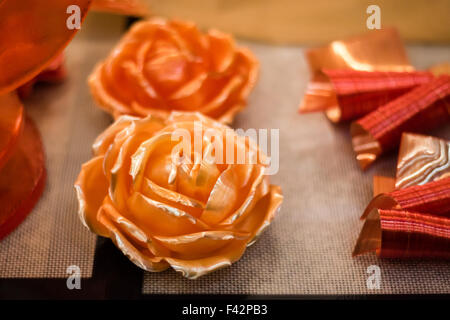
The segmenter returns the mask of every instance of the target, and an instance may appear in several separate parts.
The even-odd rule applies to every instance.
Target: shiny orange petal
[[[118,219],[114,219],[114,214],[115,210],[113,206],[109,206],[99,212],[98,219],[101,224],[108,230],[108,236],[121,251],[135,264],[142,269],[155,272],[164,270],[168,268],[168,264],[160,257],[156,257],[151,253],[147,247],[136,245],[135,236],[130,236],[130,234],[123,230],[118,222],[123,221],[120,217]],[[108,211],[110,215],[103,213]],[[111,213],[113,218],[111,220]]]
[[[238,205],[239,205],[238,200],[240,189],[237,184],[237,178],[231,166],[230,166],[219,176],[213,188],[209,194],[209,197],[204,211],[202,214],[202,219],[209,224],[215,224],[219,222],[236,210]]]
[[[175,271],[180,272],[185,277],[189,279],[195,279],[206,274],[231,265],[231,264],[240,259],[246,248],[246,240],[241,241],[236,241],[229,245],[217,251],[213,255],[206,257],[197,259],[189,260],[174,258],[167,258],[165,259]]]
[[[242,194],[246,194],[246,198],[242,201],[238,209],[225,219],[220,224],[225,226],[238,224],[242,221],[246,219],[249,215],[253,214],[253,210],[260,200],[270,192],[270,187],[269,182],[267,177],[263,177],[262,174],[256,177],[249,190],[245,190]]]
[[[146,177],[142,187],[142,193],[148,197],[171,205],[176,207],[194,210],[200,210],[204,208],[205,204],[195,199],[189,197],[181,193],[176,192],[172,190],[162,187]]]
[[[168,236],[181,235],[187,233],[193,233],[208,230],[210,227],[200,220],[191,215],[187,212],[170,206],[147,197],[141,194],[136,192],[128,199],[128,206],[130,213],[133,217],[137,225],[148,234]]]
[[[211,58],[214,72],[224,72],[230,67],[233,62],[235,54],[235,47],[234,40],[231,35],[223,33],[217,30],[210,30],[208,34]]]
[[[282,192],[279,186],[270,185],[270,191],[260,200],[258,202],[249,214],[245,218],[237,224],[233,226],[233,229],[242,232],[250,232],[252,236],[250,241],[248,242],[248,246],[254,243],[263,232],[267,228],[274,218],[276,214],[280,209],[283,198]]]
[[[105,197],[108,195],[108,182],[104,174],[102,166],[103,166],[104,156],[98,156],[84,164],[74,186],[76,190],[79,206],[79,216],[84,225],[89,228],[93,232],[102,235],[107,235],[105,228],[98,223],[96,217],[98,211],[102,205]]]
[[[249,234],[245,233],[237,233],[230,231],[205,231],[196,233],[170,237],[164,236],[153,236],[153,239],[158,241],[162,245],[167,248],[179,259],[183,258],[189,260],[196,259],[210,255],[233,242],[245,240],[249,238]]]
[[[120,131],[115,135],[114,140],[105,156],[103,167],[106,177],[109,183],[109,195],[119,210],[123,210],[126,205],[126,200],[131,194],[135,184],[132,180],[132,175],[130,175],[130,171],[133,165],[132,157],[140,147],[142,143],[151,137],[162,125],[159,119],[150,116],[144,119],[139,119],[139,121],[134,121],[127,127]]]
[[[219,223],[223,225],[231,224],[236,222],[248,213],[253,207],[258,200],[268,192],[266,181],[263,179],[264,173],[264,167],[255,165],[251,166],[240,164],[229,166],[222,174],[217,181],[211,193],[202,216],[203,221],[212,224]],[[251,174],[245,179],[246,174],[241,171],[244,167]],[[251,176],[250,184],[248,182]]]
[[[112,144],[117,134],[121,131],[127,127],[132,124],[132,121],[137,120],[137,117],[126,116],[122,116],[97,137],[93,145],[93,151],[95,155],[104,155],[108,150],[108,149]]]

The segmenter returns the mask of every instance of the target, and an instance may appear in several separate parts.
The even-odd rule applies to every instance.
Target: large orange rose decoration
[[[236,46],[232,37],[216,30],[211,30],[205,34],[200,32],[193,23],[177,21],[168,21],[156,18],[135,24],[119,43],[106,60],[99,64],[89,78],[89,83],[93,96],[100,106],[116,117],[123,114],[145,116],[150,114],[167,117],[172,110],[200,112],[222,122],[228,123],[232,121],[234,115],[246,105],[246,100],[256,81],[259,67],[256,59],[250,51]]]
[[[175,113],[164,119],[153,116],[141,117],[121,116],[103,133],[98,137],[93,146],[95,157],[83,165],[75,186],[79,202],[79,214],[82,221],[90,230],[100,235],[111,238],[118,248],[138,266],[148,271],[162,271],[170,266],[189,278],[196,278],[209,272],[229,265],[240,258],[248,245],[252,244],[272,220],[282,201],[281,188],[271,185],[265,171],[267,167],[267,158],[250,139],[238,135],[230,128],[198,113]]]

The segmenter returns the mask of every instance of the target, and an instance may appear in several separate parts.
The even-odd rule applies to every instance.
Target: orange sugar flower
[[[153,116],[141,117],[121,116],[97,138],[93,146],[95,157],[84,164],[75,185],[79,203],[79,214],[82,221],[91,231],[105,237],[109,237],[124,254],[139,267],[149,271],[161,271],[171,267],[185,276],[192,279],[231,264],[240,258],[248,245],[252,244],[273,219],[283,199],[280,187],[269,184],[269,178],[265,173],[268,159],[250,139],[238,135],[230,128],[199,113],[183,113],[175,112],[163,119]]]
[[[136,23],[123,38],[106,59],[97,66],[89,78],[89,83],[93,96],[100,106],[115,116],[126,114],[139,116],[154,115],[167,117],[171,111],[200,112],[221,122],[230,123],[237,112],[245,107],[247,98],[256,81],[259,67],[257,60],[249,50],[236,46],[232,36],[213,29],[205,33],[200,32],[194,23],[178,21],[168,21],[158,18],[152,19]]]

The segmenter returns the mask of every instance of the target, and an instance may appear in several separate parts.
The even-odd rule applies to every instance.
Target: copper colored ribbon
[[[373,199],[365,211],[362,218],[366,219],[353,253],[354,256],[370,252],[376,252],[378,256],[390,258],[450,258],[450,177],[416,186],[406,188],[379,195]]]
[[[373,195],[374,197],[382,193],[387,193],[392,191],[395,190],[395,182],[396,182],[394,178],[382,176],[377,176],[377,175],[373,177]]]
[[[378,256],[386,258],[435,258],[450,259],[450,188],[449,165],[450,145],[448,141],[433,137],[407,133],[403,133],[397,168],[397,179],[374,176],[374,198],[367,207],[362,217],[365,222],[352,255],[358,255],[370,252],[376,252]]]
[[[328,109],[326,113],[329,119],[335,122],[350,120],[361,117],[409,91],[413,88],[432,80],[433,76],[430,72],[387,72],[377,71],[371,72],[351,70],[334,69],[332,70],[324,70],[332,84],[337,98],[337,106]]]
[[[434,137],[408,133],[403,133],[399,151],[396,175],[395,187],[399,189],[415,185],[419,185],[440,179],[450,177],[450,141]]]
[[[403,210],[426,213],[431,213],[435,215],[444,216],[450,213],[450,178],[446,178],[420,185],[414,186],[403,189],[395,190],[391,192],[378,195],[371,201],[362,215],[362,219],[366,218],[371,211],[377,208],[380,209],[396,209]]]
[[[357,159],[361,167],[364,169],[377,159],[379,155],[386,151],[394,148],[399,144],[402,133],[406,131],[421,132],[434,128],[442,124],[447,123],[450,119],[450,76],[443,75],[430,82],[420,86],[372,112],[356,122],[352,123],[351,129],[353,148],[357,155]]]
[[[450,259],[450,223],[449,214],[445,217],[438,217],[431,214],[412,212],[400,210],[384,210],[380,209],[378,212],[380,221],[381,233],[381,247],[379,251],[379,256],[385,258],[437,258]]]
[[[337,102],[333,88],[328,78],[323,71],[325,69],[342,69],[364,71],[394,71],[398,72],[413,71],[414,69],[409,62],[402,42],[396,30],[389,28],[369,32],[362,35],[356,36],[342,40],[333,41],[326,46],[307,50],[305,56],[310,70],[311,78],[309,82],[304,96],[299,108],[299,113],[322,111],[336,106]]]

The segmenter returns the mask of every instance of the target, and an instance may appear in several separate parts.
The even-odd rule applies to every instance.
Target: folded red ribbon
[[[345,121],[355,119],[363,116],[375,110],[379,107],[404,94],[414,88],[422,84],[429,82],[433,79],[433,75],[429,72],[389,72],[375,71],[371,72],[352,70],[342,70],[328,69],[323,71],[328,77],[333,86],[334,91],[337,98],[337,105],[326,110],[327,117],[334,122]]]
[[[362,169],[364,169],[372,163],[382,153],[395,147],[399,144],[402,133],[406,131],[417,132],[423,132],[434,128],[442,124],[447,123],[450,119],[450,76],[444,75],[416,88],[396,99],[372,112],[356,122],[352,123],[351,129],[353,148],[357,155],[357,159]]]
[[[376,252],[379,257],[394,258],[450,258],[450,178],[444,178],[421,185],[413,186],[403,189],[396,190],[376,196],[367,207],[362,217],[365,222],[353,252],[354,256],[370,252]],[[381,184],[393,186],[392,179],[373,179]]]
[[[420,185],[412,186],[407,188],[396,190],[388,193],[384,193],[377,196],[371,201],[362,215],[362,219],[366,218],[373,209],[394,209],[411,211],[425,213],[431,213],[440,216],[445,216],[450,214],[450,178],[446,178]]]
[[[400,210],[383,210],[381,209],[377,211],[380,220],[381,242],[381,246],[378,250],[378,255],[383,258],[435,258],[450,259],[450,216],[444,217],[437,217],[431,214],[412,212]]]

